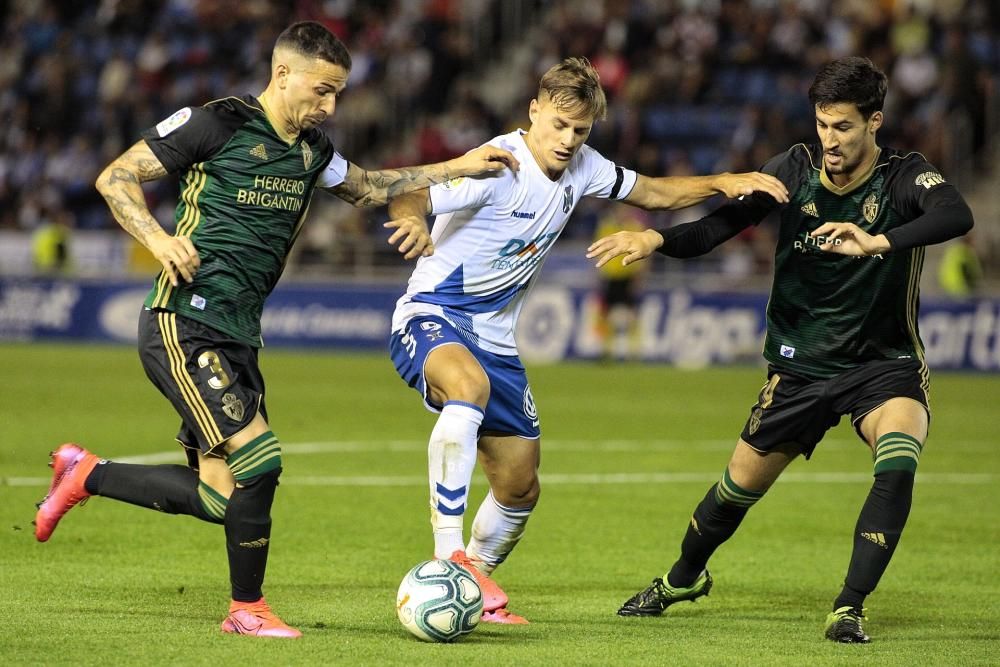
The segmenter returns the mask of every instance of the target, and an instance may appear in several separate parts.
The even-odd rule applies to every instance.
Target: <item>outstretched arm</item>
[[[705,176],[683,177],[661,177],[655,178],[638,175],[636,184],[624,201],[635,206],[648,210],[685,208],[702,202],[717,194],[722,194],[729,198],[735,198],[759,192],[770,194],[778,203],[788,202],[788,191],[784,184],[778,179],[771,175],[759,172],[737,174],[727,173]]]
[[[496,172],[506,168],[517,171],[519,164],[515,157],[507,150],[488,145],[477,148],[462,156],[445,162],[428,165],[373,171],[368,171],[350,163],[344,182],[328,190],[338,197],[357,207],[384,205],[394,198],[407,193],[460,177]]]
[[[727,203],[701,219],[660,230],[647,230],[640,232],[623,231],[598,239],[588,249],[587,258],[599,258],[595,266],[600,267],[616,257],[623,256],[622,263],[626,265],[644,258],[656,251],[667,256],[677,258],[690,258],[704,254],[763,219],[771,206],[770,197],[760,197],[764,203],[749,198],[745,201],[736,201]]]
[[[189,238],[169,235],[156,220],[149,210],[140,183],[160,178],[167,174],[167,170],[153,153],[145,141],[139,141],[106,167],[98,177],[96,187],[107,203],[115,219],[123,228],[152,253],[166,271],[173,286],[177,286],[179,277],[190,283],[200,264],[198,254]]]

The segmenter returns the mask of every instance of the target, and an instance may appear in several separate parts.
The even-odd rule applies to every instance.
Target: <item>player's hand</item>
[[[853,256],[867,256],[876,255],[889,251],[891,246],[883,233],[873,237],[853,223],[843,222],[827,222],[809,234],[814,238],[823,237],[818,246],[821,250],[832,253]]]
[[[181,278],[187,283],[191,283],[200,265],[200,258],[191,240],[186,236],[173,236],[163,233],[152,238],[148,243],[148,248],[167,274],[173,287],[177,287]]]
[[[401,218],[388,221],[383,226],[395,230],[388,239],[389,245],[398,245],[398,250],[407,261],[421,256],[428,257],[433,254],[434,248],[426,221],[422,216],[406,216]]]
[[[486,145],[475,149],[458,158],[451,161],[459,176],[471,176],[486,173],[498,172],[508,168],[515,172],[519,170],[519,162],[510,151],[490,145]]]
[[[773,176],[759,172],[750,172],[737,174],[727,173],[721,174],[717,177],[716,188],[728,198],[736,198],[758,192],[763,192],[769,194],[780,203],[786,203],[790,200],[787,188],[780,180]]]
[[[640,260],[648,256],[663,244],[663,236],[654,230],[645,230],[641,232],[622,231],[600,238],[588,247],[587,258],[598,258],[595,267],[600,268],[616,257],[623,255],[622,264],[627,265]]]

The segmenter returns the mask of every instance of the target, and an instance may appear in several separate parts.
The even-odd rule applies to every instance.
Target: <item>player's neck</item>
[[[260,102],[265,115],[275,131],[284,142],[291,144],[297,140],[299,132],[290,121],[288,121],[284,112],[284,106],[269,86],[265,91],[258,96],[258,101]]]
[[[565,169],[554,170],[546,166],[541,157],[544,153],[541,147],[535,145],[535,143],[530,130],[524,134],[524,140],[536,164],[542,173],[554,182],[560,179]]]
[[[849,173],[844,173],[833,175],[827,174],[829,181],[839,188],[847,188],[860,178],[867,178],[871,173],[882,149],[873,143],[867,154],[860,160],[857,167]]]

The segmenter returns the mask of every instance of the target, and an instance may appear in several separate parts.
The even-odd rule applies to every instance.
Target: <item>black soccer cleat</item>
[[[828,615],[825,636],[829,640],[840,643],[857,644],[870,643],[870,637],[866,635],[860,622],[868,619],[864,615],[865,610],[854,607],[846,606],[837,609]]]
[[[708,595],[714,582],[708,570],[704,570],[690,587],[671,587],[661,578],[655,578],[650,586],[636,594],[622,605],[617,614],[621,616],[660,616],[666,608],[675,603],[683,601],[693,601],[700,597]]]

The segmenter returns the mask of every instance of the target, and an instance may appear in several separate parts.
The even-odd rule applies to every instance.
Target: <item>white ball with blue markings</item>
[[[474,577],[460,565],[447,560],[434,559],[422,562],[413,567],[403,579],[398,590],[396,603],[397,615],[403,626],[412,634],[423,641],[438,642],[452,642],[473,631],[480,621],[483,609],[483,598],[481,590]]]

